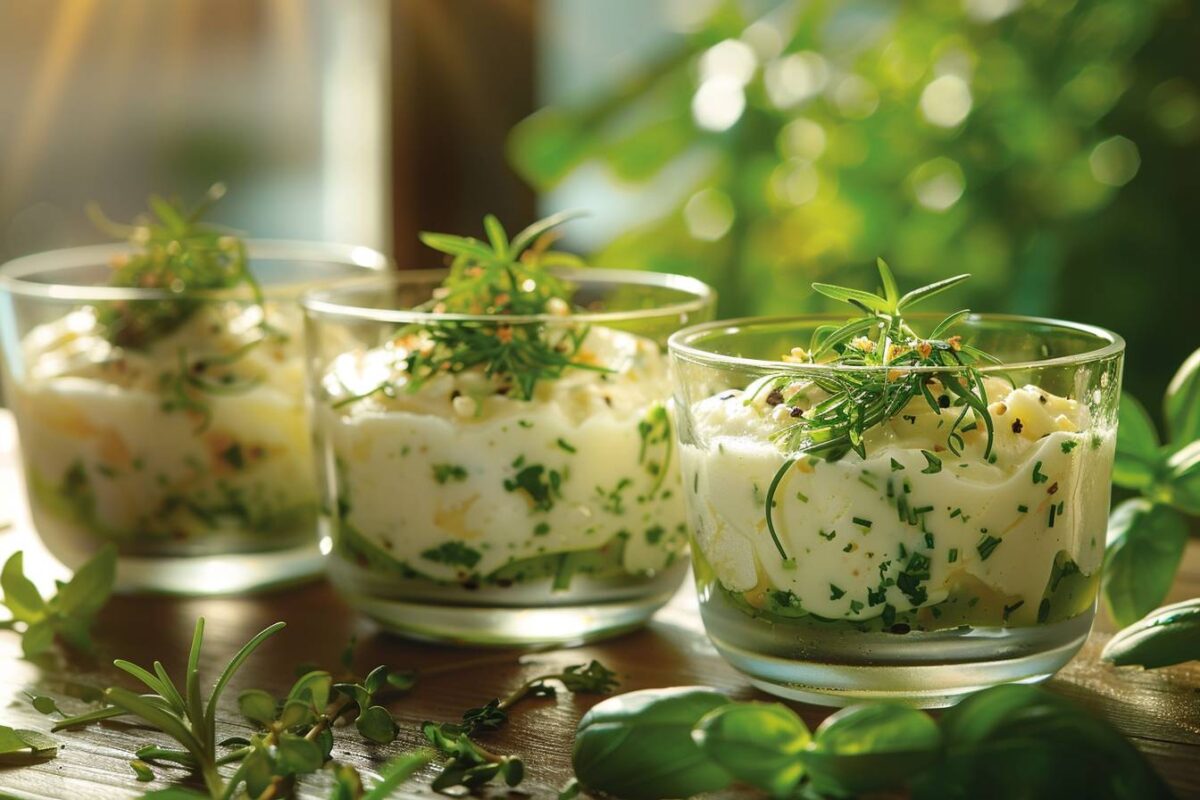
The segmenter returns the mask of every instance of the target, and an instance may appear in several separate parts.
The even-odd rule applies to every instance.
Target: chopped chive
[[[1047,621],[1051,609],[1050,598],[1043,598],[1039,606],[1037,617],[1037,621],[1039,624]]]
[[[925,543],[928,549],[934,549],[935,546],[934,541],[934,535],[930,532],[926,532],[924,536]]]
[[[569,453],[576,453],[578,450],[564,439],[560,437],[557,439],[556,443],[558,447]]]
[[[796,495],[797,499],[805,503],[809,502],[808,496],[801,492],[797,492]]]
[[[699,479],[700,477],[698,472],[694,475],[693,486],[693,490],[695,494],[699,494]]]
[[[870,520],[858,517],[853,517],[852,520],[853,523],[869,530],[872,526],[872,521]]]
[[[1004,622],[1008,620],[1010,615],[1024,605],[1024,600],[1019,600],[1011,606],[1005,604],[1003,611],[1003,616]]]
[[[533,423],[532,421],[521,419],[523,420],[518,420],[517,424],[521,427],[528,429],[533,427]]]
[[[927,506],[924,506],[913,509],[913,513],[918,515],[928,513],[933,511],[934,507],[931,505]]]
[[[972,422],[967,425],[963,426],[959,429],[962,432],[969,432],[977,429],[977,423]]]
[[[836,536],[836,530],[827,533],[823,530],[819,530],[819,536],[827,540],[828,541],[832,541]]]
[[[987,560],[1001,542],[1001,539],[986,534],[985,533],[976,548],[982,560]]]
[[[948,563],[955,563],[958,558],[958,552],[959,552],[957,548],[951,548],[948,552]]]
[[[1035,465],[1032,474],[1032,480],[1034,484],[1045,483],[1048,479],[1048,477],[1040,472],[1043,461],[1038,461]]]
[[[845,591],[839,587],[831,583],[830,588],[831,593],[830,600],[837,600],[845,595]]]
[[[949,515],[951,519],[962,515],[962,508],[955,508]]]
[[[848,553],[853,551],[855,547],[854,543],[852,542],[843,547],[843,552]]]
[[[1057,506],[1051,505],[1049,509],[1048,527],[1053,528],[1055,523],[1055,518],[1057,511]]]
[[[941,471],[942,467],[941,459],[927,451],[923,450],[921,452],[928,464],[926,468],[920,471],[924,474],[935,474]]]
[[[1027,513],[1028,511],[1028,506],[1023,504],[1019,505],[1018,506],[1018,511],[1021,513]]]
[[[1059,516],[1062,516],[1064,512],[1065,501],[1060,501],[1057,508]]]

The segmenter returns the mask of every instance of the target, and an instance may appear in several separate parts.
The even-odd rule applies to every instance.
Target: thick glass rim
[[[800,376],[817,371],[858,372],[951,373],[971,369],[981,373],[993,373],[1013,370],[1078,365],[1108,359],[1125,352],[1125,341],[1119,334],[1097,326],[1049,318],[1022,315],[985,313],[967,315],[962,321],[966,323],[1001,323],[1013,325],[1056,329],[1095,338],[1098,346],[1082,353],[1021,361],[1007,361],[997,364],[982,362],[958,366],[853,365],[791,362],[780,360],[755,359],[718,353],[696,345],[698,340],[709,335],[733,335],[753,328],[788,325],[844,324],[849,318],[843,314],[814,314],[793,316],[749,317],[708,322],[688,327],[674,333],[668,339],[668,349],[672,356],[693,363],[711,366],[734,367],[773,372],[790,372]],[[929,321],[935,324],[945,318],[944,314],[924,313],[906,315],[906,319]]]
[[[595,283],[631,286],[643,286],[687,293],[690,298],[653,307],[623,310],[574,312],[567,315],[543,314],[530,315],[498,314],[452,314],[396,308],[372,308],[337,299],[372,287],[387,288],[425,283],[432,284],[440,283],[447,273],[446,269],[402,270],[387,276],[369,276],[339,283],[336,287],[312,290],[302,295],[301,304],[307,315],[314,317],[402,324],[438,324],[463,322],[486,323],[502,319],[508,324],[561,324],[579,322],[593,324],[656,318],[694,313],[716,304],[716,289],[695,278],[669,273],[599,268],[562,268],[549,270],[557,277],[576,283]]]
[[[181,295],[166,289],[106,286],[33,280],[34,276],[50,270],[86,267],[105,264],[113,257],[134,251],[128,243],[114,243],[50,250],[16,258],[0,265],[0,290],[16,295],[83,302],[124,300],[134,301],[177,300]],[[253,239],[245,241],[249,259],[309,262],[324,262],[382,271],[391,265],[391,260],[381,252],[365,246],[303,240],[269,239]],[[187,293],[190,299],[223,299],[245,295],[244,290],[206,290]],[[289,284],[285,282],[263,288],[268,296]]]

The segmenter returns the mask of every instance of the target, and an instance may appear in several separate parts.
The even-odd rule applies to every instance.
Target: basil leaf
[[[94,616],[103,607],[110,597],[115,578],[117,553],[115,546],[108,544],[78,569],[72,579],[61,588],[56,597],[57,608],[63,615],[89,617]]]
[[[58,745],[56,740],[39,732],[0,725],[0,764],[23,764],[33,760],[52,758],[56,756]]]
[[[1166,473],[1164,481],[1167,488],[1167,502],[1179,509],[1193,515],[1200,515],[1200,439],[1190,443],[1169,456],[1166,462]]]
[[[28,623],[32,623],[42,619],[45,613],[45,603],[38,589],[25,575],[23,569],[23,552],[17,551],[10,556],[0,571],[0,587],[3,591],[3,602],[15,620]]]
[[[704,716],[692,731],[692,738],[712,761],[723,767],[735,778],[762,789],[777,797],[787,797],[804,774],[804,767],[797,757],[811,739],[810,732],[801,718],[790,709],[780,704],[752,703],[732,703],[720,707]]]
[[[1151,669],[1200,659],[1200,597],[1158,609],[1133,625],[1118,632],[1102,651],[1102,658],[1118,666],[1137,665]]]
[[[1011,684],[994,687],[969,696],[941,717],[945,755],[938,769],[925,771],[914,784],[913,800],[975,800],[979,798],[1039,797],[1088,800],[1165,800],[1172,797],[1170,789],[1129,742],[1103,720],[1090,715],[1069,701],[1039,687]]]
[[[1102,589],[1110,614],[1120,626],[1130,625],[1161,604],[1173,583],[1187,540],[1187,525],[1179,513],[1168,507],[1139,498],[1122,502],[1111,512],[1108,529],[1108,542],[1102,581]]]
[[[809,771],[813,789],[819,793],[837,795],[856,794],[900,787],[915,775],[936,761],[941,749],[941,734],[935,721],[924,712],[894,703],[851,706],[831,716],[819,727],[809,748],[801,757]]]
[[[1144,407],[1130,394],[1122,394],[1119,405],[1117,442],[1112,481],[1117,485],[1136,490],[1144,489],[1153,484],[1161,460],[1158,438],[1154,425]]]
[[[1178,445],[1186,445],[1200,438],[1200,349],[1196,349],[1188,358],[1174,376],[1168,386],[1164,400],[1165,420],[1170,441]]]
[[[626,693],[601,702],[586,713],[579,723],[573,754],[574,773],[584,786],[628,800],[658,800],[662,798],[681,798],[725,788],[733,779],[725,769],[712,762],[691,737],[692,728],[709,712],[732,701],[725,695],[702,687],[676,687]]]

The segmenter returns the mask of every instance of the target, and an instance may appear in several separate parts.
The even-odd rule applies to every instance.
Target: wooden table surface
[[[369,746],[353,732],[337,737],[334,756],[373,775],[382,759],[423,743],[418,727],[422,720],[452,721],[465,709],[507,692],[528,676],[597,658],[620,674],[622,690],[690,684],[703,684],[743,697],[765,698],[720,659],[704,637],[693,592],[686,586],[645,630],[589,646],[534,653],[442,647],[409,643],[379,632],[371,623],[357,617],[322,581],[282,592],[238,599],[115,598],[101,614],[96,631],[101,659],[39,666],[21,659],[18,636],[0,631],[0,724],[48,731],[50,720],[32,709],[24,693],[33,691],[63,698],[76,686],[132,685],[123,673],[100,665],[117,656],[148,666],[157,657],[174,676],[183,669],[195,617],[207,617],[203,665],[208,676],[255,632],[280,619],[289,626],[250,658],[225,697],[223,718],[237,721],[236,696],[241,689],[255,687],[281,693],[290,685],[296,666],[309,661],[333,668],[350,636],[358,636],[359,668],[382,664],[426,671],[416,690],[390,706],[402,728],[399,738],[389,746]],[[1200,662],[1156,671],[1120,670],[1098,663],[1097,656],[1113,627],[1102,619],[1084,649],[1048,686],[1106,718],[1141,749],[1182,798],[1200,797]],[[166,737],[124,724],[113,723],[58,735],[62,745],[58,758],[31,766],[0,767],[0,795],[26,799],[121,800],[164,785],[184,774],[162,768],[155,783],[137,784],[128,764],[136,748],[149,742],[167,745]],[[553,798],[570,777],[570,749],[576,722],[596,697],[561,695],[558,701],[534,699],[519,707],[504,730],[479,739],[496,752],[522,754],[528,774],[520,792],[535,798]],[[66,572],[39,546],[28,522],[16,464],[14,438],[9,418],[0,411],[0,523],[10,524],[0,535],[0,560],[16,549],[25,549],[27,568],[44,589]],[[1192,541],[1170,600],[1200,596],[1200,542]],[[410,781],[397,797],[436,797],[427,785],[431,770]],[[818,707],[794,705],[813,727],[830,712]],[[301,788],[302,798],[327,796],[319,776]],[[218,737],[249,733],[248,727],[233,723],[219,729]],[[66,700],[62,704],[68,711],[86,706]]]

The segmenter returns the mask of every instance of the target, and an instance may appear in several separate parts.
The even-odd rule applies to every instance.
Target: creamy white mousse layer
[[[750,598],[769,590],[791,591],[802,609],[826,618],[864,620],[881,615],[887,604],[900,611],[942,603],[956,587],[986,588],[1000,597],[1014,623],[1033,622],[1059,553],[1074,561],[1084,576],[1094,573],[1103,559],[1114,433],[1091,429],[1087,408],[1032,386],[1017,388],[991,378],[986,382],[995,429],[994,459],[985,459],[983,425],[964,433],[961,456],[946,450],[946,435],[962,409],[952,406],[935,412],[923,398],[914,399],[902,412],[867,434],[865,460],[852,452],[834,462],[805,457],[789,470],[778,486],[772,520],[789,559],[784,561],[769,534],[765,511],[766,492],[785,458],[770,436],[793,420],[793,406],[805,410],[824,396],[815,387],[794,385],[775,397],[758,397],[747,404],[743,391],[732,390],[700,401],[692,409],[697,444],[681,448],[684,484],[693,494],[688,511],[696,546],[723,586]]]
[[[284,334],[262,342],[261,309],[232,303],[204,305],[180,327],[142,350],[114,347],[104,338],[92,310],[85,308],[32,330],[24,342],[27,373],[17,377],[10,391],[34,502],[57,515],[73,517],[104,538],[131,539],[141,536],[181,539],[204,536],[222,528],[237,533],[291,524],[316,510],[317,498],[311,464],[311,439],[305,413],[302,347],[296,318],[268,311],[273,329]],[[187,391],[211,412],[206,425],[204,414],[179,406],[175,384],[186,364],[216,386],[247,387],[219,393]],[[44,535],[79,535],[79,527],[45,526]]]
[[[344,354],[333,363],[323,382],[331,400],[323,405],[321,429],[333,456],[334,483],[346,535],[354,534],[389,558],[435,580],[462,580],[471,575],[485,576],[510,563],[545,555],[591,550],[623,541],[622,566],[630,573],[649,573],[663,568],[684,550],[686,538],[673,435],[664,402],[670,393],[666,361],[653,341],[623,332],[593,326],[580,349],[578,358],[612,371],[567,370],[559,379],[539,381],[531,401],[498,394],[494,382],[475,372],[436,376],[408,392],[400,366],[405,350],[400,345]],[[396,381],[396,392],[342,404],[337,400],[368,392],[384,381]]]

